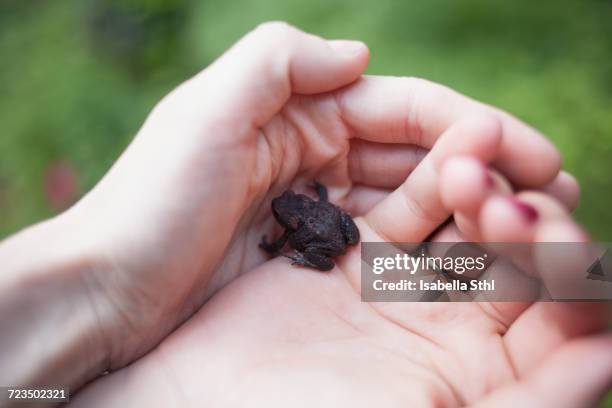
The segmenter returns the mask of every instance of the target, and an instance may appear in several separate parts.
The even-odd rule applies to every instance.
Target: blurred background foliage
[[[176,85],[203,68],[244,33],[263,21],[274,19],[286,20],[306,30],[330,38],[356,38],[368,43],[373,53],[368,73],[419,76],[440,82],[478,99],[506,109],[546,133],[562,150],[566,168],[576,175],[582,184],[583,196],[577,215],[596,239],[612,240],[612,148],[612,2],[603,0],[566,1],[440,0],[355,2],[318,0],[256,1],[100,0],[0,0],[0,238],[26,225],[52,215],[95,184],[129,142],[156,101]]]
[[[577,176],[584,192],[577,215],[596,239],[612,241],[612,130],[612,1],[600,0],[548,0],[532,1],[484,0],[435,0],[355,2],[346,0],[274,1],[82,0],[0,0],[0,238],[51,215],[90,189],[125,148],[156,101],[183,80],[198,72],[241,36],[263,20],[286,20],[308,31],[327,37],[361,39],[370,45],[372,57],[368,73],[419,76],[443,83],[471,96],[506,109],[547,134],[562,150],[566,168]]]

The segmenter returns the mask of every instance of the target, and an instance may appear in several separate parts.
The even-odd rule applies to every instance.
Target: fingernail
[[[511,197],[509,200],[510,202],[527,222],[531,224],[537,221],[539,217],[539,213],[535,208],[528,204]]]
[[[346,40],[329,40],[328,43],[332,49],[348,56],[354,56],[359,54],[363,52],[367,47],[364,43],[360,41]]]

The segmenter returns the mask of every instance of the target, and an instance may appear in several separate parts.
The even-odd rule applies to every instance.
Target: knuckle
[[[417,146],[423,146],[424,144],[423,138],[425,131],[423,127],[423,115],[422,111],[424,103],[424,98],[427,92],[428,81],[417,77],[402,77],[402,88],[406,95],[407,101],[404,133],[411,136]]]
[[[277,59],[282,56],[286,57],[290,54],[295,51],[301,33],[298,29],[283,21],[271,21],[262,23],[255,28],[248,36],[248,40],[249,46],[257,50],[257,52],[268,57],[274,56]]]
[[[495,112],[485,107],[477,106],[474,110],[470,112],[466,115],[465,120],[469,120],[474,123],[478,124],[479,128],[487,133],[494,134],[501,134],[503,130],[502,124],[501,120]]]
[[[283,21],[269,21],[260,24],[255,28],[254,33],[260,36],[272,39],[281,39],[292,38],[297,33],[297,29],[288,23]]]
[[[427,80],[420,77],[412,76],[406,76],[401,78],[403,79],[405,85],[409,88],[415,88],[423,86],[428,82]]]
[[[406,89],[415,93],[431,92],[436,90],[439,85],[428,80],[420,77],[414,76],[407,76],[402,78],[403,84]]]
[[[443,85],[430,81],[426,79],[414,76],[409,76],[407,77],[403,77],[405,88],[413,94],[424,98],[426,97],[435,99],[448,100],[455,91]]]

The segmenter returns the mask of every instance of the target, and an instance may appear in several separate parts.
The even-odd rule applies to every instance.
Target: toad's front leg
[[[346,242],[350,245],[356,245],[360,240],[360,234],[359,230],[351,216],[347,212],[342,211],[341,216],[341,229],[344,236]]]
[[[331,258],[323,253],[319,252],[319,248],[311,247],[302,252],[295,250],[292,255],[284,255],[293,261],[292,264],[295,265],[306,266],[317,269],[321,271],[327,271],[333,269],[334,265],[335,265]]]
[[[313,188],[316,190],[319,200],[319,201],[324,202],[328,202],[328,192],[326,186],[322,184],[317,181],[314,181],[311,186]]]

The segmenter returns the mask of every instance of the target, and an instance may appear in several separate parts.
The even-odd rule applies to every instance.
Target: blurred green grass
[[[546,133],[562,150],[566,168],[580,179],[584,195],[576,216],[598,240],[612,240],[612,212],[607,210],[612,198],[612,26],[612,2],[599,0],[564,2],[548,0],[539,2],[472,0],[457,2],[450,0],[400,2],[381,0],[374,3],[337,1],[331,6],[327,0],[238,2],[151,0],[86,0],[22,1],[6,0],[0,5],[0,111],[1,134],[0,139],[0,237],[54,213],[45,198],[42,185],[45,171],[54,160],[65,159],[76,168],[81,194],[98,180],[129,141],[155,102],[174,86],[208,64],[239,37],[260,22],[273,19],[286,20],[306,30],[331,38],[358,38],[368,43],[373,54],[368,73],[419,76],[441,82],[473,97],[504,108]]]
[[[418,76],[446,84],[468,95],[506,109],[547,134],[562,151],[566,168],[577,176],[582,186],[582,201],[576,215],[596,239],[612,241],[612,212],[608,210],[612,197],[612,2],[601,0],[569,1],[431,0],[397,2],[390,0],[369,2],[309,0],[241,2],[150,0],[53,0],[3,0],[0,9],[0,238],[54,213],[44,196],[43,181],[46,170],[55,160],[67,160],[77,171],[80,194],[86,192],[107,170],[132,137],[155,102],[181,81],[203,68],[244,33],[265,20],[286,20],[310,32],[331,38],[357,38],[369,44],[372,56],[368,73]]]

